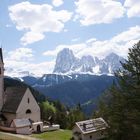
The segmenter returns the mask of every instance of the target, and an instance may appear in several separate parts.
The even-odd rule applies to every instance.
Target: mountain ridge
[[[27,70],[17,69],[9,67],[5,67],[5,74],[6,76],[15,77],[23,77],[27,76],[40,77],[44,75],[42,74],[57,74],[61,75],[78,74],[83,74],[100,75],[104,75],[102,74],[109,75],[113,75],[115,71],[122,67],[121,66],[120,61],[124,62],[125,58],[121,57],[114,53],[111,53],[108,55],[103,59],[99,59],[98,57],[94,57],[90,55],[85,55],[80,58],[76,57],[73,52],[73,51],[67,48],[64,48],[64,49],[58,52],[56,59],[55,65],[52,71],[49,72],[51,73],[43,73],[38,75],[38,73],[34,73],[30,71]]]
[[[57,74],[64,73],[62,74],[82,73],[86,74],[87,73],[95,74],[96,75],[106,74],[108,75],[113,74],[115,73],[113,72],[122,67],[121,66],[120,61],[124,62],[124,58],[117,55],[118,54],[112,53],[111,53],[104,58],[105,59],[100,59],[97,57],[92,57],[91,55],[87,55],[80,57],[82,58],[76,58],[78,57],[74,56],[73,51],[67,48],[62,49],[57,55],[56,62],[53,72],[54,73],[59,73]]]

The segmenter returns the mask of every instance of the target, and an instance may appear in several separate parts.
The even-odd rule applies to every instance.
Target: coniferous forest
[[[123,69],[116,71],[115,74],[118,80],[118,84],[114,83],[110,89],[106,92],[100,101],[99,106],[99,110],[93,115],[103,117],[108,123],[109,124],[108,135],[108,140],[139,140],[140,138],[140,41],[132,47],[129,51],[127,60],[123,63],[121,63],[123,68]]]

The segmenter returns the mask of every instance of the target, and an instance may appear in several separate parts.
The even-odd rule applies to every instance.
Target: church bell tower
[[[4,66],[3,59],[2,48],[0,48],[0,112],[3,106],[4,100]]]

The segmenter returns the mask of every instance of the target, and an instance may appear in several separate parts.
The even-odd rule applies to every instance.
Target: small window
[[[90,135],[90,139],[92,139],[92,135]]]
[[[28,105],[30,103],[30,99],[28,97]]]
[[[101,131],[101,136],[105,134],[103,133],[105,132]]]
[[[31,114],[31,110],[29,108],[27,111],[26,109],[26,114]]]
[[[2,74],[1,69],[0,67],[0,74]]]

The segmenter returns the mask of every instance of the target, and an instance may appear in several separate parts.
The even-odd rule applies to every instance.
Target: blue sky
[[[0,0],[0,42],[2,45],[4,51],[5,67],[10,70],[5,72],[8,74],[12,71],[15,71],[15,75],[17,71],[29,71],[38,75],[45,73],[51,73],[55,64],[56,54],[61,50],[66,47],[72,49],[74,53],[77,57],[81,57],[84,55],[89,55],[96,56],[102,59],[104,57],[110,53],[114,52],[124,57],[126,57],[129,48],[140,39],[140,1],[136,0],[66,0],[7,0]]]

